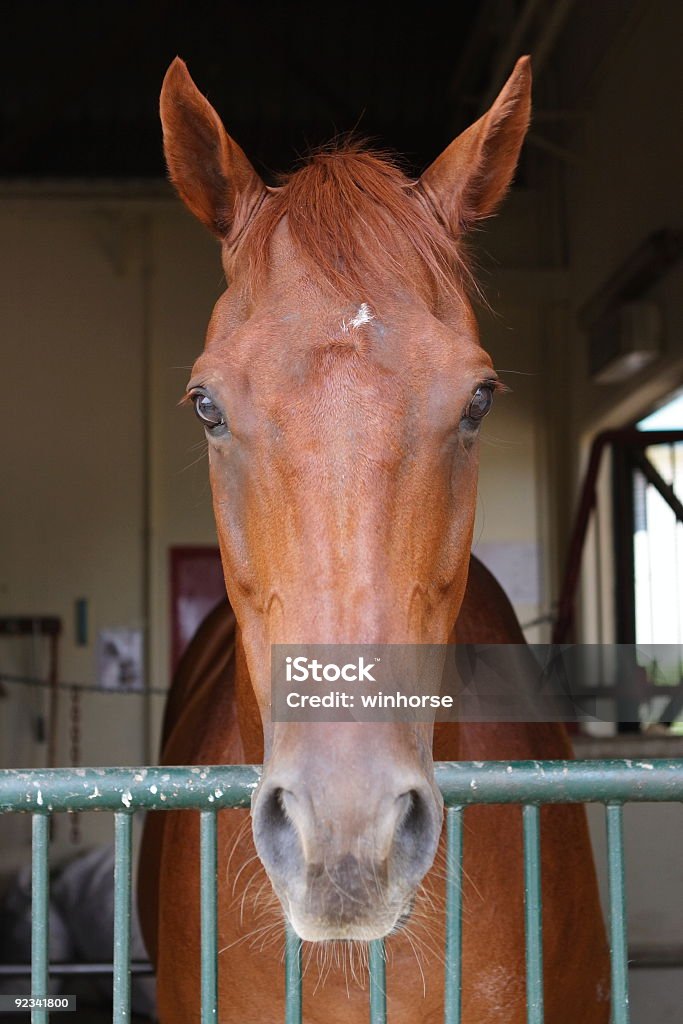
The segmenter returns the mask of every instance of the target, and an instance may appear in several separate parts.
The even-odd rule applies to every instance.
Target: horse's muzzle
[[[433,863],[442,825],[442,804],[437,790],[423,778],[414,778],[393,791],[378,793],[370,778],[362,796],[350,801],[347,786],[340,780],[341,791],[331,798],[328,793],[317,793],[314,779],[310,783],[265,777],[253,805],[253,830],[257,851],[294,930],[304,939],[312,941],[338,938],[367,940],[384,937],[406,918],[417,885]]]

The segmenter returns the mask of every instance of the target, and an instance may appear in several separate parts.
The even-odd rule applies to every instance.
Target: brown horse
[[[319,153],[277,189],[266,188],[178,59],[168,71],[160,98],[166,156],[172,180],[189,209],[220,238],[229,287],[214,309],[204,352],[195,365],[187,392],[207,435],[215,515],[232,612],[220,608],[203,625],[174,682],[165,720],[164,763],[265,763],[250,815],[230,811],[219,815],[219,982],[221,1021],[276,1022],[283,1018],[283,915],[305,941],[304,1017],[319,1024],[365,1021],[364,941],[388,935],[388,1012],[395,1023],[442,1019],[444,909],[441,798],[434,781],[433,759],[567,758],[570,748],[561,725],[454,725],[272,722],[269,651],[273,643],[420,643],[524,641],[511,608],[494,579],[470,557],[476,490],[479,427],[498,383],[490,359],[479,344],[461,241],[465,231],[496,208],[511,180],[530,115],[529,59],[521,59],[490,111],[453,142],[418,181],[410,181],[389,161],[353,145]],[[520,1024],[525,1018],[521,826],[518,808],[480,807],[466,813],[462,1016],[465,1024]],[[544,809],[542,843],[546,1019],[551,1024],[604,1024],[608,1016],[607,956],[584,810],[562,805]],[[199,1021],[198,833],[196,815],[170,813],[149,815],[141,863],[141,913],[150,951],[157,964],[161,1024]]]

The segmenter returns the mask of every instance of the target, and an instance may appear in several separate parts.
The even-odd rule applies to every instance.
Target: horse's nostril
[[[417,791],[413,789],[397,798],[402,806],[395,837],[395,842],[406,848],[413,847],[419,842],[422,830],[425,824],[426,813],[420,796]]]
[[[291,867],[293,859],[298,859],[300,855],[299,838],[296,828],[287,809],[287,802],[294,800],[293,795],[280,787],[274,787],[261,794],[257,803],[254,815],[254,836],[258,853],[268,870],[277,874]]]
[[[404,872],[421,876],[429,867],[434,856],[438,839],[438,831],[435,827],[434,814],[429,803],[429,799],[415,788],[398,797],[401,807],[394,837],[393,853]]]
[[[279,829],[287,826],[287,817],[283,800],[284,792],[281,786],[273,789],[262,797],[261,808],[261,814],[264,825],[274,829]]]

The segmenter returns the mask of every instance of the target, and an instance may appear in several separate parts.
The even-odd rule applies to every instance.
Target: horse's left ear
[[[421,176],[420,185],[454,234],[458,235],[472,226],[477,220],[493,213],[505,194],[512,179],[522,144],[529,124],[531,105],[531,71],[530,58],[526,56],[519,59],[511,75],[488,112],[456,138]]]
[[[222,239],[245,223],[267,188],[239,146],[227,133],[216,111],[196,87],[183,61],[176,57],[165,75],[160,98],[160,110],[164,139],[164,150],[170,178],[179,194],[192,213],[215,234]]]

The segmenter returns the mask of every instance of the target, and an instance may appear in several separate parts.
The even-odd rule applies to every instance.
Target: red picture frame
[[[171,645],[171,669],[175,670],[182,655],[200,624],[219,602],[226,599],[226,593],[219,548],[214,545],[195,545],[191,546],[174,546],[169,549],[170,565]]]

